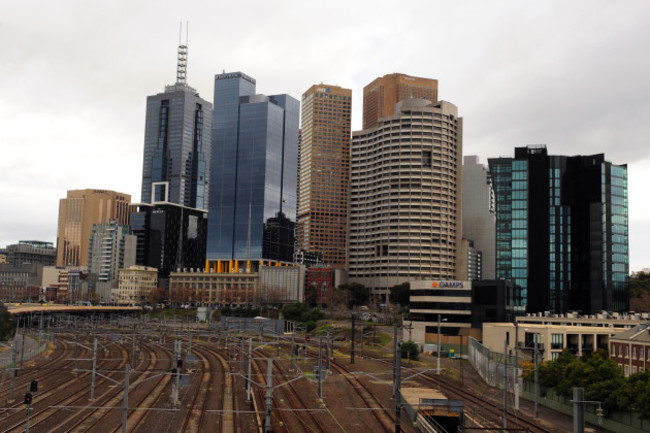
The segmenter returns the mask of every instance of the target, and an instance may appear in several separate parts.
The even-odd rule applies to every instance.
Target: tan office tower
[[[351,281],[360,283],[370,288],[374,295],[386,295],[390,287],[409,281],[425,279],[446,280],[460,280],[467,273],[460,268],[458,255],[462,234],[461,194],[462,178],[462,119],[458,117],[457,107],[446,101],[433,102],[423,99],[407,99],[398,104],[394,115],[383,117],[375,127],[352,133],[349,276]]]
[[[393,73],[376,79],[365,87],[363,91],[363,129],[367,129],[376,126],[379,119],[386,116],[395,114],[395,104],[405,99],[410,98],[418,99],[422,98],[432,101],[438,101],[438,80],[411,76],[405,74]]]
[[[348,192],[350,175],[351,96],[351,90],[335,86],[321,84],[310,87],[302,96],[301,140],[299,150],[298,208],[297,213],[296,252],[303,250],[309,256],[317,255],[324,262],[335,268],[345,268],[347,253]]]
[[[102,224],[107,223],[112,219],[121,224],[129,224],[129,205],[131,201],[130,195],[112,191],[87,189],[85,190],[68,190],[66,198],[60,200],[59,219],[57,237],[57,266],[88,266],[89,244],[93,224]]]

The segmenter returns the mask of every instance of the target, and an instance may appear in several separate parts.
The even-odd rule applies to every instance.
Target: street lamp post
[[[537,333],[533,334],[534,341],[534,389],[535,393],[534,406],[534,419],[538,419],[538,404],[539,394],[538,371],[538,350],[539,334]]]
[[[437,354],[437,373],[439,376],[440,372],[440,361],[441,341],[441,321],[447,321],[447,319],[441,319],[441,315],[439,312],[438,317],[438,333]]]

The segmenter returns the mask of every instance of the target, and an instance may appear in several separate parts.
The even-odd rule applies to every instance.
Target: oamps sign
[[[470,282],[468,281],[433,281],[432,283],[432,287],[435,288],[471,288]]]

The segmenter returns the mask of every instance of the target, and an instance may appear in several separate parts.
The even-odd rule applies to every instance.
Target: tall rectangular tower
[[[298,200],[298,209],[296,239],[296,249],[319,255],[322,261],[336,268],[345,268],[347,259],[347,234],[350,169],[351,109],[351,90],[335,86],[321,84],[312,86],[302,95],[302,120],[299,159]]]
[[[473,241],[473,247],[480,253],[482,274],[477,278],[490,280],[495,278],[495,212],[494,193],[491,178],[487,167],[480,163],[477,156],[464,156],[463,163],[462,207],[463,211],[463,238]]]
[[[548,311],[559,314],[574,310],[587,314],[593,314],[603,310],[626,311],[629,305],[627,279],[628,269],[627,167],[606,162],[603,154],[570,157],[548,155],[545,146],[515,147],[515,158],[490,158],[489,163],[495,190],[497,215],[496,244],[496,277],[513,280],[519,304],[529,312]]]
[[[129,207],[131,200],[130,195],[112,191],[87,189],[85,190],[69,190],[66,198],[60,200],[59,219],[57,237],[57,254],[56,265],[61,267],[68,266],[88,266],[89,242],[94,224],[108,223],[111,219],[115,220],[120,224],[129,224]]]
[[[363,129],[367,129],[376,126],[379,119],[383,117],[395,114],[395,104],[407,98],[423,98],[430,101],[438,101],[438,80],[411,76],[399,73],[392,73],[376,79],[363,88]]]
[[[176,84],[165,87],[165,91],[147,98],[141,201],[146,204],[163,201],[201,209],[208,209],[210,145],[211,139],[212,104],[200,97],[196,90],[185,84],[185,76],[186,46],[179,46],[179,70]]]
[[[255,94],[255,80],[240,72],[219,74],[215,76],[212,153],[208,231],[207,259],[214,261],[253,261],[266,260],[282,262],[292,262],[295,233],[298,144],[299,102],[288,95],[278,95],[268,96]]]

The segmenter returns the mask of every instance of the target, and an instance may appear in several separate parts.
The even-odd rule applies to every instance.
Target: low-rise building
[[[623,370],[626,377],[632,374],[639,373],[650,367],[650,322],[647,322],[630,329],[619,333],[611,338],[610,343],[610,356]]]
[[[246,307],[260,303],[258,290],[259,282],[259,272],[171,272],[169,286],[169,300],[173,303],[221,306]]]
[[[524,358],[532,356],[535,334],[539,335],[538,349],[542,360],[555,360],[566,347],[575,355],[580,356],[587,355],[599,349],[610,350],[610,340],[619,334],[644,322],[644,318],[638,314],[618,315],[610,315],[606,312],[597,315],[581,316],[576,313],[569,313],[561,315],[529,315],[517,318],[515,323],[483,323],[482,341],[484,345],[494,352],[503,352],[506,339],[508,339],[508,350],[514,354],[517,349]]]
[[[148,302],[152,291],[158,287],[158,271],[156,268],[144,266],[131,266],[127,268],[119,270],[119,278],[117,298],[117,303],[121,305],[139,305]]]

